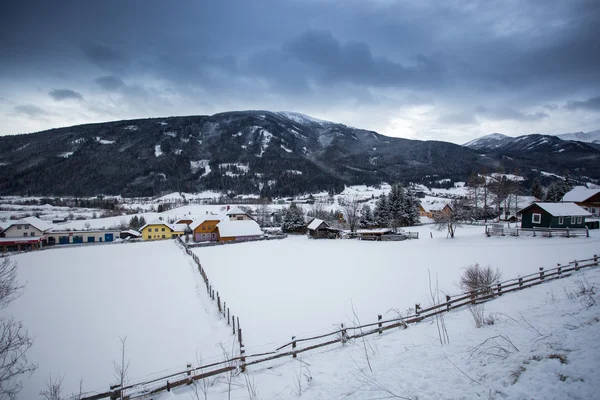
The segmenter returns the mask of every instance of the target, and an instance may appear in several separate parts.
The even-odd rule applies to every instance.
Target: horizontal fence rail
[[[582,228],[509,228],[501,226],[496,226],[492,225],[487,227],[485,232],[488,237],[493,236],[524,236],[524,235],[536,237],[538,236],[543,237],[571,237],[584,236],[589,237],[589,231],[588,227]]]
[[[453,295],[446,295],[446,301],[426,308],[417,303],[414,308],[414,314],[385,320],[379,314],[377,322],[356,326],[345,326],[341,323],[338,329],[330,333],[304,338],[295,338],[270,352],[247,355],[243,354],[243,344],[240,356],[210,364],[187,369],[180,372],[146,381],[132,384],[105,392],[83,397],[82,400],[97,400],[106,398],[117,399],[121,391],[129,393],[124,397],[130,399],[142,398],[178,387],[192,384],[196,381],[228,372],[244,372],[248,366],[255,365],[285,357],[295,358],[298,354],[339,343],[345,343],[353,339],[375,334],[379,334],[397,328],[407,328],[410,324],[414,324],[436,315],[466,306],[480,304],[496,297],[515,291],[538,285],[545,282],[569,276],[582,269],[599,266],[598,256],[594,254],[592,258],[577,260],[549,269],[539,268],[537,272],[516,278],[494,283],[493,285],[481,287],[470,292]]]

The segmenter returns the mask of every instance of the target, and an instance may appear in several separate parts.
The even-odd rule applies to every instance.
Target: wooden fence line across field
[[[521,228],[516,227],[514,228],[509,228],[491,225],[492,226],[486,226],[486,230],[485,232],[488,237],[493,236],[512,236],[531,235],[534,237],[538,236],[543,237],[569,237],[584,236],[589,237],[589,230],[587,227],[583,228]]]
[[[196,381],[216,375],[233,371],[244,372],[248,366],[259,364],[285,357],[295,357],[300,353],[374,334],[381,334],[386,331],[396,328],[407,328],[409,324],[417,323],[427,318],[462,307],[479,304],[491,299],[511,292],[538,285],[544,282],[569,276],[574,272],[599,265],[598,256],[594,254],[593,258],[572,261],[565,265],[559,265],[551,269],[539,268],[538,272],[486,286],[467,293],[462,293],[455,295],[446,295],[446,302],[423,308],[419,304],[415,304],[415,313],[409,316],[384,320],[380,314],[376,322],[358,326],[345,326],[341,323],[339,329],[329,333],[306,338],[295,338],[271,352],[247,355],[243,354],[243,347],[241,339],[241,328],[239,332],[239,340],[241,347],[241,355],[222,361],[189,369],[143,382],[131,384],[121,389],[113,387],[109,391],[84,397],[81,400],[97,400],[106,398],[117,399],[121,391],[132,391],[125,398],[130,399],[143,398],[181,386],[192,384]],[[197,262],[200,271],[206,282],[210,294],[210,285],[202,268]],[[312,341],[319,342],[299,348],[299,344]],[[196,261],[197,257],[186,248]],[[317,340],[328,338],[322,341]]]

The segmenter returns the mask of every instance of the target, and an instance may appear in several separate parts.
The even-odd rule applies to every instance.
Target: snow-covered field
[[[600,359],[600,268],[578,272],[573,276],[503,296],[485,304],[484,314],[494,322],[477,329],[468,309],[456,310],[444,315],[449,342],[441,345],[435,320],[427,320],[406,329],[391,330],[386,333],[331,346],[320,350],[299,354],[297,359],[283,359],[249,368],[248,373],[234,377],[230,387],[223,376],[208,378],[207,399],[333,399],[368,400],[397,398],[414,400],[421,399],[597,399],[600,388],[598,377]],[[194,397],[193,387],[184,387],[160,395],[159,400],[205,398],[201,389],[196,390],[200,397]],[[583,288],[595,288],[595,293],[577,295]]]
[[[292,336],[303,337],[333,331],[337,324],[354,322],[353,306],[362,322],[375,322],[379,313],[389,317],[396,315],[396,310],[403,312],[417,303],[428,305],[429,271],[433,281],[437,280],[441,290],[451,294],[460,293],[457,283],[464,267],[476,263],[498,268],[506,279],[535,272],[540,267],[550,268],[562,263],[591,256],[600,250],[600,232],[592,231],[590,238],[485,237],[483,226],[458,228],[456,239],[445,239],[445,232],[432,231],[430,225],[409,229],[419,231],[420,239],[400,242],[378,242],[351,240],[312,240],[303,236],[274,241],[260,242],[194,249],[213,284],[241,320],[247,352],[259,352],[286,343]]]
[[[40,367],[30,378],[24,380],[24,388],[18,399],[36,399],[48,376],[64,375],[63,393],[77,392],[82,377],[84,390],[105,391],[115,380],[113,376],[113,360],[119,360],[120,338],[127,337],[126,346],[127,356],[131,360],[130,377],[134,380],[154,374],[184,369],[187,362],[196,362],[196,351],[205,361],[219,359],[221,352],[216,345],[220,342],[230,345],[232,338],[231,331],[222,320],[203,289],[203,283],[184,251],[173,241],[148,243],[122,244],[54,249],[17,255],[11,258],[18,263],[19,281],[26,284],[25,293],[3,312],[11,314],[21,321],[35,339],[34,346],[28,351],[28,360]]]
[[[458,228],[456,239],[445,239],[445,232],[432,231],[430,225],[410,228],[420,232],[420,239],[401,242],[373,242],[353,240],[310,240],[303,236],[273,241],[255,242],[194,249],[214,286],[241,322],[247,353],[270,351],[290,340],[292,335],[303,337],[335,330],[340,323],[354,323],[353,306],[361,323],[375,322],[378,313],[390,318],[416,304],[428,305],[429,272],[443,292],[458,293],[458,279],[465,265],[478,263],[500,269],[505,279],[592,255],[600,251],[600,232],[590,230],[591,238],[486,237],[482,226]],[[101,391],[114,382],[112,361],[119,357],[119,338],[127,335],[127,352],[131,361],[130,382],[179,370],[201,353],[204,363],[222,359],[217,343],[232,344],[231,329],[218,317],[215,305],[206,296],[203,284],[189,257],[172,241],[53,249],[17,255],[12,258],[19,263],[19,279],[27,285],[26,291],[6,312],[20,319],[37,340],[27,356],[40,367],[26,383],[20,399],[35,399],[49,373],[64,375],[64,393],[76,391],[82,376],[85,390]],[[503,313],[495,326],[476,330],[470,326],[470,314],[456,312],[447,316],[451,346],[438,347],[436,326],[425,322],[403,333],[394,332],[372,340],[375,379],[408,398],[443,398],[449,386],[448,398],[471,398],[478,394],[510,393],[509,398],[536,398],[524,383],[556,385],[547,378],[535,380],[540,371],[561,372],[556,360],[544,358],[542,353],[558,343],[573,352],[575,362],[565,374],[580,395],[596,387],[584,368],[600,366],[598,353],[588,354],[575,345],[580,341],[597,349],[598,324],[585,325],[592,310],[573,318],[563,315],[556,321],[556,304],[566,304],[558,313],[574,313],[565,295],[561,286],[554,289],[551,304],[543,286],[490,303],[490,310]],[[270,366],[250,368],[259,388],[260,398],[296,398],[294,379],[299,374],[304,397],[313,398],[381,398],[379,391],[363,392],[370,384],[363,382],[364,348],[358,343],[340,351],[328,350],[304,355],[302,371],[299,363],[285,360]],[[468,349],[500,329],[514,340],[519,352],[495,364],[481,358],[468,362],[464,359]],[[524,371],[522,384],[510,385],[510,374],[522,364],[532,374],[531,378]],[[222,377],[211,379],[213,398],[225,398]],[[248,398],[247,383],[240,377],[235,385],[235,398]],[[518,317],[529,305],[536,310],[526,318],[544,335],[539,335]],[[582,329],[539,339],[568,323]],[[189,398],[190,392],[178,391],[160,397]],[[478,385],[462,375],[445,357],[458,364]],[[599,287],[600,274],[589,272],[590,277]],[[536,354],[541,360],[524,363]]]

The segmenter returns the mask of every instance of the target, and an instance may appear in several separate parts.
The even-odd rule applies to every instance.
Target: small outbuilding
[[[592,214],[574,203],[551,203],[535,202],[528,206],[518,212],[522,217],[521,228],[552,228],[556,229],[565,228],[586,228],[586,223],[585,218],[592,216]]]
[[[308,237],[316,239],[324,238],[333,239],[337,238],[339,234],[339,230],[331,227],[326,221],[316,218],[315,218],[307,225]]]

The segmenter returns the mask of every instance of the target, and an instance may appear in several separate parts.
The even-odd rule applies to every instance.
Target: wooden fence
[[[445,296],[447,301],[424,308],[418,303],[414,306],[415,313],[407,316],[384,320],[381,314],[377,316],[377,322],[359,326],[345,326],[341,323],[338,329],[329,333],[307,338],[294,338],[271,352],[247,355],[242,353],[237,357],[207,365],[187,369],[183,371],[147,381],[130,384],[122,389],[127,393],[125,398],[132,399],[145,398],[164,391],[169,391],[174,388],[192,384],[196,381],[220,374],[234,371],[244,372],[248,366],[256,365],[284,357],[290,357],[295,358],[300,353],[313,350],[373,334],[382,334],[386,331],[399,328],[404,329],[427,318],[459,308],[482,303],[499,296],[515,291],[522,290],[549,281],[566,277],[582,269],[594,267],[599,265],[598,256],[594,254],[593,258],[578,260],[549,269],[539,268],[537,272],[520,277],[499,282],[489,286],[479,288],[471,292]],[[94,400],[106,398],[116,399],[120,392],[120,388],[112,388],[108,391],[82,398],[82,400]]]
[[[507,228],[501,225],[494,224],[490,226],[486,226],[485,232],[488,237],[493,236],[518,236],[549,237],[569,237],[584,236],[589,237],[589,228],[539,228]]]

